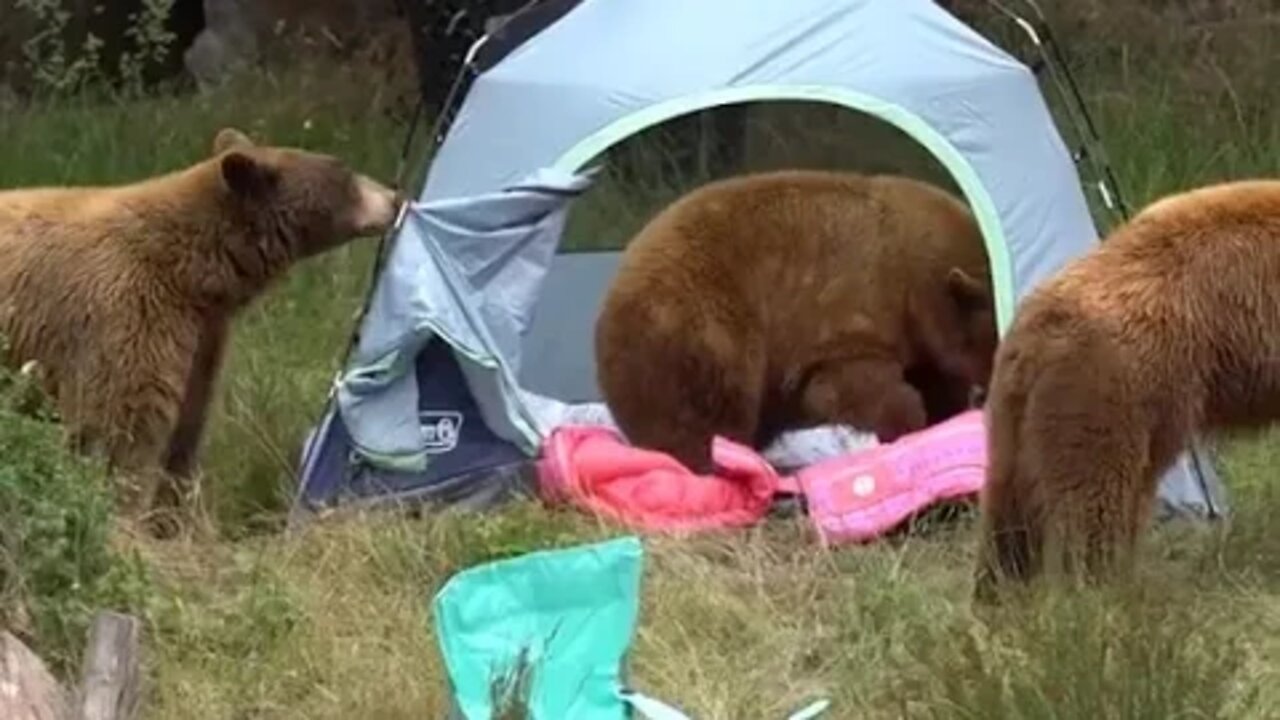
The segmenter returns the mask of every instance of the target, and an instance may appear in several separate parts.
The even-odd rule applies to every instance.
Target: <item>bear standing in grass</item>
[[[764,448],[786,430],[839,423],[874,433],[885,443],[968,409],[972,391],[985,385],[997,339],[985,244],[966,205],[938,188],[906,178],[788,169],[712,182],[682,197],[652,219],[629,244],[598,319],[595,338],[600,390],[617,423],[632,444],[669,453],[695,472],[711,471],[711,440],[717,434],[752,447]]]
[[[399,204],[393,192],[328,156],[291,149],[257,146],[237,130],[225,129],[215,136],[212,158],[171,174],[119,187],[41,188],[0,192],[0,332],[8,342],[6,361],[13,366],[36,361],[49,395],[80,450],[101,453],[122,476],[136,481],[123,501],[132,514],[150,508],[161,488],[172,497],[174,486],[156,487],[162,470],[173,480],[190,475],[232,318],[294,264],[361,235],[381,231],[393,222]]]
[[[1162,475],[1200,432],[1263,427],[1280,416],[1280,181],[1244,181],[1216,185],[1170,196],[1149,206],[1087,255],[1073,262],[1025,298],[998,352],[987,408],[990,460],[982,500],[982,529],[975,598],[992,602],[1003,581],[1016,586],[1050,569],[1094,581],[1130,567],[1137,540],[1149,518]]]

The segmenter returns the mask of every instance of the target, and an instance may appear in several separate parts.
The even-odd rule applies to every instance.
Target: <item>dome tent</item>
[[[303,511],[337,503],[412,499],[485,506],[528,483],[530,461],[569,405],[600,401],[594,379],[593,322],[619,252],[558,252],[568,210],[596,178],[591,163],[599,154],[650,127],[703,109],[763,101],[816,101],[872,116],[906,134],[942,165],[975,212],[988,249],[1001,334],[1007,328],[1017,303],[1031,288],[1100,240],[1075,167],[1030,69],[929,0],[703,0],[694,4],[677,0],[549,0],[524,11],[475,46],[468,67],[475,73],[430,165],[425,184],[391,233],[352,352],[305,451],[297,508]],[[1201,450],[1186,453],[1160,484],[1164,509],[1179,514],[1212,515],[1222,511],[1221,488]]]

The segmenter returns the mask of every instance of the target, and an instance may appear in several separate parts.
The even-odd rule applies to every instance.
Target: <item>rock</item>
[[[9,632],[0,632],[0,716],[8,720],[67,720],[70,716],[70,698],[39,658],[19,640]]]
[[[245,15],[237,14],[230,9],[241,5],[237,0],[204,0],[208,20],[205,29],[199,34],[184,54],[184,65],[189,73],[202,85],[214,84],[233,70],[250,62],[257,55],[257,40],[254,28]]]
[[[358,43],[378,24],[396,16],[395,0],[204,0],[205,28],[185,52],[184,61],[187,71],[202,85],[214,84],[238,68],[256,61],[297,36],[319,36],[330,49],[341,50]]]
[[[248,0],[204,0],[205,26],[184,54],[184,64],[189,74],[202,86],[214,84],[234,70],[256,59],[263,18],[259,5]]]

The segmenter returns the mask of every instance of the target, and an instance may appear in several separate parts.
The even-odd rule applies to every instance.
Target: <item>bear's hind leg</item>
[[[974,591],[974,599],[983,605],[996,602],[999,587],[1006,582],[1022,583],[1041,573],[1044,536],[1043,500],[1037,494],[1029,495],[1015,491],[1011,485],[1017,479],[993,463],[980,497],[979,534]]]
[[[169,397],[167,393],[137,391],[127,395],[131,399],[119,401],[113,410],[114,428],[107,440],[109,466],[122,494],[120,505],[124,515],[157,538],[170,538],[178,532],[178,519],[157,504],[171,479],[164,467],[169,442],[176,424],[180,402],[176,395]],[[159,383],[148,386],[153,389],[159,387]]]
[[[761,411],[765,367],[763,345],[759,335],[711,317],[692,317],[666,335],[647,318],[628,324],[628,328],[648,328],[648,337],[608,337],[615,324],[602,324],[598,345],[599,385],[615,422],[632,445],[669,454],[693,472],[703,474],[713,472],[712,441],[716,434],[751,447]],[[702,333],[692,332],[701,325]]]
[[[1073,336],[1036,345],[1023,338],[1007,339],[986,408],[989,464],[983,494],[974,600],[991,601],[1001,580],[1023,586],[1042,574],[1065,575],[1067,580],[1097,582],[1121,573],[1131,561],[1154,495],[1157,469],[1178,443],[1176,414],[1153,406],[1140,383],[1130,375],[1134,362],[1118,356],[1108,342]],[[1172,437],[1168,442],[1153,443],[1153,438]]]
[[[1044,569],[1060,572],[1070,578],[1096,583],[1121,574],[1130,564],[1154,489],[1149,427],[1135,402],[1098,402],[1094,393],[1112,391],[1110,398],[1125,398],[1124,393],[1104,383],[1087,391],[1035,393],[1027,409],[1034,423],[1024,428],[1019,458],[1030,465],[1018,468],[1024,492],[1038,492],[1043,512]]]
[[[1010,370],[1005,383],[995,387],[986,407],[987,468],[979,499],[979,517],[977,557],[974,579],[974,600],[980,604],[993,604],[997,599],[999,589],[1005,582],[1021,584],[1040,573],[1044,538],[1044,497],[1037,484],[1038,470],[1021,437],[1026,396],[1017,389],[1015,371]]]
[[[927,416],[923,400],[919,392],[904,380],[902,365],[888,358],[859,357],[849,359],[824,361],[810,371],[801,392],[801,403],[807,420],[819,424],[845,424],[864,431],[874,432],[881,443],[889,443],[907,434],[921,430],[927,425]]]
[[[117,506],[120,513],[128,522],[156,537],[163,538],[173,535],[172,529],[153,516],[152,511],[165,480],[165,474],[157,460],[163,448],[162,444],[125,433],[115,433],[108,442],[108,465],[117,494]]]

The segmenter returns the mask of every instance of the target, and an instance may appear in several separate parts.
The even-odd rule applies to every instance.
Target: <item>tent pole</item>
[[[475,59],[480,50],[493,34],[500,31],[512,18],[536,4],[536,0],[531,0],[526,5],[497,23],[470,46],[431,126],[431,155],[435,153],[443,142],[455,116],[466,86],[477,74],[475,70]],[[380,239],[376,256],[363,302],[337,372],[341,373],[348,363],[353,349],[358,342],[360,323],[368,310],[376,284],[402,225],[407,210],[403,208],[394,225]],[[403,185],[408,160],[425,105],[425,98],[420,95],[398,162],[395,183],[397,189]],[[419,196],[427,180],[425,173],[406,195],[406,200],[411,201]]]
[[[1104,175],[1113,192],[1122,218],[1127,221],[1131,214],[1130,208],[1121,195],[1120,190],[1099,132],[1080,91],[1078,85],[1062,52],[1061,47],[1051,26],[1035,0],[1022,0],[1033,9],[1039,17],[1040,28],[1048,40],[1048,47],[1063,75],[1094,143],[1103,149],[1101,164]]]
[[[352,329],[320,414],[321,422],[332,411],[339,381],[359,340],[361,323],[368,311],[379,278],[407,213],[407,202],[418,196],[425,181],[425,175],[416,185],[411,193],[406,193],[406,206],[402,206],[400,212],[392,226],[379,239],[373,265],[359,313],[355,317]],[[442,142],[451,120],[450,111],[460,96],[459,91],[468,72],[472,69],[475,55],[488,36],[484,35],[471,46],[432,126],[432,148],[433,154]],[[394,183],[395,187],[402,188],[408,164],[407,162],[425,107],[425,98],[420,95],[402,146]],[[308,448],[301,461],[301,468],[307,468],[322,444],[318,438]],[[298,482],[299,493],[302,488]]]
[[[358,340],[360,322],[368,310],[376,284],[402,225],[407,210],[403,209],[391,228],[381,237],[364,298],[338,372],[345,367]],[[438,149],[452,120],[451,109],[460,95],[459,91],[468,73],[473,67],[473,59],[477,50],[488,37],[483,35],[471,47],[431,128],[432,152]],[[403,185],[408,159],[425,104],[425,99],[420,98],[399,157],[395,183],[398,188]],[[419,195],[425,180],[425,175],[416,183],[411,192],[405,192],[406,201],[411,201]]]
[[[1021,0],[1037,15],[1038,23],[1033,24],[1005,7],[997,0],[987,0],[988,4],[1007,17],[1026,32],[1041,54],[1041,59],[1053,75],[1060,94],[1075,100],[1076,108],[1083,120],[1084,132],[1073,115],[1072,120],[1077,132],[1082,134],[1085,140],[1103,151],[1099,153],[1088,151],[1089,159],[1100,179],[1100,188],[1106,193],[1109,185],[1122,221],[1130,220],[1131,212],[1121,193],[1099,133],[1047,19],[1035,0]],[[1197,484],[1206,503],[1206,515],[1209,520],[1224,519],[1226,515],[1224,489],[1217,479],[1207,452],[1197,443],[1193,443],[1187,450]],[[1057,77],[1059,71],[1065,79],[1065,90],[1063,80]],[[1212,488],[1209,477],[1215,477]],[[1041,34],[1048,43],[1041,42]]]
[[[368,311],[379,278],[406,216],[409,202],[417,198],[425,185],[426,173],[414,185],[411,192],[404,192],[406,202],[392,226],[379,240],[370,277],[360,310],[355,316],[352,330],[320,413],[318,431],[325,427],[324,421],[332,412],[338,386],[343,373],[359,340],[361,324]],[[443,142],[452,123],[468,82],[477,75],[475,60],[480,50],[489,39],[519,15],[537,6],[539,0],[529,0],[523,6],[494,23],[470,46],[431,126],[431,156],[435,153]],[[394,183],[397,188],[403,187],[408,166],[408,160],[426,104],[426,97],[420,87],[420,92],[398,161]],[[317,436],[301,457],[301,468],[305,471],[322,444]],[[295,507],[304,489],[299,481],[294,503]]]
[[[493,34],[499,31],[515,17],[536,5],[537,0],[530,0],[525,5],[496,23],[470,46],[432,124],[431,131],[431,155],[435,153],[443,142],[455,116],[456,107],[464,95],[463,88],[476,76],[475,59],[480,50]],[[356,315],[353,329],[335,375],[334,385],[330,388],[329,399],[334,395],[338,378],[349,362],[351,354],[359,339],[360,324],[367,313],[377,283],[404,220],[407,208],[402,207],[399,215],[391,228],[380,237],[369,280],[360,310]],[[408,167],[408,160],[426,104],[426,98],[420,92],[398,161],[394,183],[396,188],[402,188]],[[409,192],[405,192],[407,202],[411,201],[420,195],[426,180],[425,173]],[[329,410],[327,401],[325,411]]]
[[[1105,202],[1124,222],[1130,218],[1130,210],[1120,190],[1103,143],[1096,126],[1047,19],[1034,0],[1022,0],[1034,12],[1037,19],[1034,23],[1006,7],[998,0],[987,0],[987,4],[1009,19],[1027,35],[1040,54],[1040,60],[1049,71],[1059,95],[1064,100],[1072,126],[1081,139],[1084,153],[1092,166]]]

